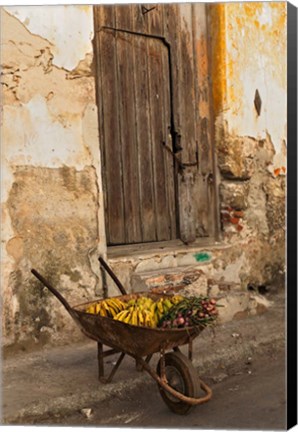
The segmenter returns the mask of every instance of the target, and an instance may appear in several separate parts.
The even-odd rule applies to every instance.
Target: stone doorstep
[[[177,293],[193,295],[204,295],[216,298],[220,304],[218,320],[220,323],[247,318],[247,317],[264,313],[272,304],[262,295],[243,290],[238,283],[219,280],[212,278],[208,278],[202,269],[191,269],[182,267],[164,269],[157,271],[150,271],[139,273],[133,273],[131,280],[131,287],[133,292]]]

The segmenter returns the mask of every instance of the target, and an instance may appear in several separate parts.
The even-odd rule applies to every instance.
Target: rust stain
[[[226,103],[226,29],[225,4],[213,4],[210,8],[211,29],[212,35],[212,45],[211,64],[212,82],[213,84],[212,91],[214,112],[216,116],[222,111]]]
[[[286,17],[287,7],[286,2],[270,2],[265,6],[264,2],[239,3],[215,4],[210,6],[210,18],[212,41],[211,59],[212,63],[212,92],[214,113],[216,117],[229,106],[234,114],[238,112],[239,102],[243,94],[245,85],[239,78],[243,70],[254,64],[258,65],[259,57],[255,57],[257,52],[261,55],[270,58],[270,62],[276,66],[272,72],[273,77],[283,89],[286,84],[284,78],[286,74],[284,72],[285,66],[281,59],[286,51]],[[252,46],[259,46],[258,51],[253,51]],[[240,33],[244,37],[239,38]],[[265,17],[266,22],[262,21]]]

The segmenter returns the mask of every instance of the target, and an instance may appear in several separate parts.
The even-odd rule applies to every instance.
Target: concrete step
[[[239,283],[217,280],[213,278],[208,278],[208,274],[205,274],[204,268],[175,267],[177,268],[160,269],[159,271],[151,271],[136,273],[132,275],[132,283],[131,288],[133,292],[178,293],[187,296],[207,296],[216,298],[221,306],[219,309],[219,315],[218,319],[221,323],[236,319],[242,319],[250,316],[264,313],[270,307],[271,303],[263,296],[255,292],[244,290]]]

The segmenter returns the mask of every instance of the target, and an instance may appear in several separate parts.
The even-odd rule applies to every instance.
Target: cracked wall
[[[2,226],[1,259],[2,270],[3,345],[30,347],[49,342],[61,343],[81,339],[80,331],[75,332],[73,322],[55,298],[32,277],[30,270],[33,266],[58,286],[72,305],[102,294],[102,285],[97,256],[106,250],[103,209],[93,51],[93,6],[47,6],[1,7],[1,74],[2,94],[1,163],[2,172],[1,192]],[[147,254],[131,260],[111,259],[110,263],[125,287],[133,287],[134,276],[138,287],[142,272],[201,265],[209,278],[238,284],[242,289],[254,284],[283,285],[284,266],[286,143],[286,3],[232,3],[209,5],[209,32],[211,39],[211,72],[221,231],[221,245],[199,250],[190,246],[184,252],[172,250],[166,253]],[[197,263],[196,252],[211,257],[207,262]],[[255,101],[256,89],[261,97],[261,110],[257,112]],[[109,287],[109,294],[119,294]],[[207,65],[204,76],[207,80]]]
[[[287,2],[241,2],[210,5],[209,23],[211,34],[211,48],[213,109],[215,117],[215,136],[217,156],[222,239],[232,244],[241,244],[247,258],[246,265],[242,270],[242,283],[268,284],[284,286],[285,256],[285,224],[287,115],[287,26],[286,22],[287,12]]]
[[[2,95],[1,162],[2,168],[2,232],[1,255],[2,267],[3,345],[35,346],[48,341],[67,340],[73,331],[73,323],[53,296],[39,289],[40,285],[30,272],[30,268],[35,268],[61,290],[71,305],[88,300],[101,292],[100,275],[96,258],[104,238],[103,230],[99,221],[102,217],[101,210],[100,156],[98,149],[98,126],[93,63],[92,40],[93,36],[92,7],[82,6],[1,7],[1,73]],[[72,339],[80,338],[80,332],[72,334]]]

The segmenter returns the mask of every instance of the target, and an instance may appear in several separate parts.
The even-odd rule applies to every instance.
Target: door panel
[[[166,46],[158,39],[145,37],[120,31],[105,29],[99,34],[100,46],[108,45],[111,50],[109,55],[101,55],[101,77],[103,120],[103,143],[105,166],[104,178],[105,176],[106,213],[108,232],[108,244],[125,244],[168,240],[176,238],[174,171],[173,158],[165,153],[162,143],[166,142],[170,123],[170,98],[168,52]],[[111,116],[112,109],[116,115]]]
[[[188,244],[200,237],[214,237],[218,229],[218,220],[214,176],[214,153],[211,130],[210,96],[206,4],[160,4],[141,4],[98,6],[94,8],[98,72],[97,81],[101,149],[103,156],[103,178],[105,201],[106,229],[108,244],[122,244],[167,240],[179,238]],[[165,149],[163,142],[174,155]]]

